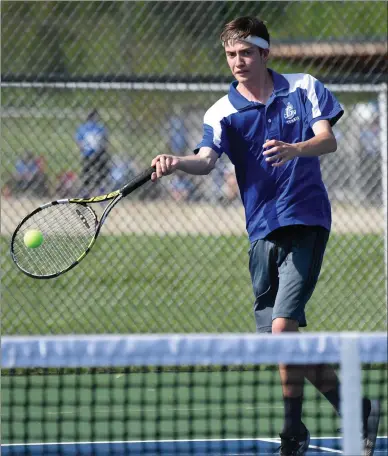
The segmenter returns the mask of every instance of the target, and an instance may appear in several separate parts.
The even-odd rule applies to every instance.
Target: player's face
[[[266,67],[266,56],[261,55],[260,50],[257,46],[240,41],[233,42],[228,42],[225,46],[225,51],[228,64],[233,75],[238,82],[243,83],[258,80],[258,77]]]

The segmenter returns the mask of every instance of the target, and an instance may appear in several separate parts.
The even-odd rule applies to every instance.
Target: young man
[[[236,80],[231,84],[229,93],[214,104],[204,115],[204,136],[193,156],[179,157],[163,154],[154,158],[152,164],[157,170],[152,176],[153,181],[177,170],[193,174],[209,174],[222,153],[226,153],[234,165],[246,217],[246,225],[251,245],[249,264],[255,298],[254,308],[257,331],[277,333],[291,331],[306,326],[305,305],[311,296],[317,282],[331,225],[331,208],[321,176],[318,156],[336,151],[336,141],[331,128],[343,114],[343,109],[335,98],[318,80],[307,74],[279,74],[267,67],[270,43],[269,33],[263,22],[253,17],[240,17],[226,25],[221,35],[228,65]],[[303,456],[309,447],[309,432],[301,421],[302,409],[303,384],[305,376],[328,399],[338,412],[340,407],[339,381],[331,366],[312,366],[307,369],[302,366],[279,365],[284,398],[285,418],[281,438],[280,456]],[[380,404],[363,399],[365,456],[373,454],[377,432]]]

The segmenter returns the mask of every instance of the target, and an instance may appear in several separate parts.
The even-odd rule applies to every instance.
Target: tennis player
[[[179,170],[196,175],[210,174],[222,152],[226,154],[234,165],[242,201],[245,209],[246,226],[250,242],[249,266],[255,298],[254,309],[257,331],[267,333],[295,332],[306,326],[305,307],[313,292],[318,279],[331,226],[331,207],[321,175],[319,157],[336,151],[337,145],[331,128],[343,115],[343,109],[334,96],[323,84],[309,74],[280,74],[267,67],[270,51],[270,37],[265,23],[254,17],[240,17],[225,25],[220,38],[225,51],[227,62],[235,80],[230,87],[229,93],[217,101],[204,115],[203,137],[192,156],[157,155],[150,164],[157,168],[151,177],[153,181]],[[330,402],[339,414],[340,407],[339,382],[333,367],[324,365],[310,367],[279,365],[284,399],[285,417],[281,437],[280,456],[300,456],[306,454],[311,436],[301,420],[304,378],[308,379]],[[379,418],[379,403],[365,398],[363,404],[365,456],[371,456],[374,450]]]

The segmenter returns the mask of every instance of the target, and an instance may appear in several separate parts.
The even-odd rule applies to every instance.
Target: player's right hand
[[[178,157],[171,155],[164,154],[156,156],[152,161],[150,166],[155,167],[156,171],[151,175],[151,180],[155,182],[155,181],[163,176],[173,173],[176,169],[179,161]]]

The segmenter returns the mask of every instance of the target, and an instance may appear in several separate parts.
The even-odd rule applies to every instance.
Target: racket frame
[[[57,277],[72,269],[82,261],[90,251],[94,244],[108,215],[113,208],[119,201],[150,180],[151,175],[156,170],[152,166],[137,176],[120,189],[106,194],[88,198],[79,198],[61,199],[47,203],[35,209],[20,222],[13,233],[11,240],[10,252],[12,259],[18,268],[25,274],[30,277],[37,279],[48,279]],[[61,271],[52,274],[42,275],[37,275],[30,272],[21,267],[16,258],[14,251],[14,246],[15,240],[21,226],[35,214],[51,206],[62,204],[74,204],[74,203],[82,205],[88,208],[93,214],[96,222],[94,235],[84,252],[68,267]],[[99,220],[95,211],[88,205],[112,200],[104,210]]]

